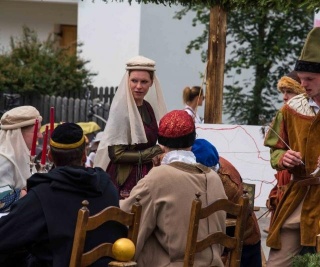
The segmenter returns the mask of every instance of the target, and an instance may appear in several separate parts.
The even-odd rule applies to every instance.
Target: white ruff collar
[[[166,165],[172,162],[178,161],[190,164],[196,164],[196,159],[194,154],[192,153],[194,152],[183,150],[174,150],[167,153],[166,153],[161,162],[162,165]]]

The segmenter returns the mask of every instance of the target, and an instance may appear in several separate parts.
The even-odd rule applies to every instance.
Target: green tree
[[[21,38],[15,39],[11,36],[10,48],[9,52],[0,55],[0,91],[14,93],[18,93],[24,95],[36,93],[42,94],[57,95],[77,91],[82,88],[91,85],[91,77],[97,74],[89,72],[86,68],[87,61],[83,60],[79,56],[68,53],[66,49],[59,47],[50,34],[46,41],[40,41],[35,31],[23,26],[23,33]]]
[[[233,84],[225,84],[224,89],[224,112],[229,115],[229,120],[233,123],[256,125],[261,123],[261,117],[270,122],[275,113],[279,93],[277,89],[277,83],[279,78],[293,69],[295,61],[298,57],[307,34],[312,27],[313,21],[313,13],[304,8],[300,8],[290,7],[284,12],[272,10],[258,9],[250,9],[234,10],[230,11],[228,16],[227,41],[227,45],[231,52],[231,58],[226,62],[225,69],[227,76],[233,78]],[[185,8],[176,14],[176,18],[180,18],[191,10],[195,12],[195,17],[193,20],[193,26],[200,24],[207,25],[202,35],[191,41],[186,49],[187,54],[194,50],[198,50],[203,49],[201,53],[204,63],[207,58],[207,50],[203,48],[208,39],[209,17],[209,9],[199,5]],[[242,75],[245,69],[252,73],[251,78],[244,80]]]

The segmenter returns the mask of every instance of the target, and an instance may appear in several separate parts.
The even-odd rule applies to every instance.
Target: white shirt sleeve
[[[14,175],[15,172],[14,171],[15,167],[14,166],[7,158],[2,155],[0,155],[0,186],[3,186],[8,185],[14,188],[15,188]]]

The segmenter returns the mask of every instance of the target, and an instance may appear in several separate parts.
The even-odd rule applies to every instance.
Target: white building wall
[[[89,64],[91,70],[98,73],[94,80],[94,86],[117,86],[120,82],[125,70],[125,62],[130,58],[139,54],[140,24],[141,6],[133,3],[131,6],[126,2],[120,3],[109,1],[107,4],[101,1],[83,0],[79,0],[78,25],[78,40],[83,43],[82,52],[82,57],[91,61]]]
[[[91,62],[87,65],[91,71],[99,73],[94,80],[94,86],[117,86],[124,74],[125,62],[130,58],[139,54],[152,58],[156,61],[157,74],[163,88],[168,110],[183,108],[182,97],[182,91],[185,86],[199,85],[203,82],[200,77],[200,72],[204,72],[205,64],[200,61],[200,52],[194,52],[190,55],[185,54],[185,49],[188,43],[202,32],[202,27],[192,27],[192,15],[190,14],[181,20],[173,19],[175,12],[181,9],[175,5],[171,7],[153,4],[139,5],[133,1],[131,6],[126,0],[122,3],[110,1],[106,3],[99,0],[70,0],[63,4],[61,0],[21,1],[7,0],[9,1],[0,1],[0,49],[8,49],[10,36],[20,36],[23,24],[36,30],[41,40],[47,38],[48,34],[54,32],[54,26],[61,24],[78,25],[78,40],[83,43],[81,57]],[[199,114],[203,116],[203,107],[199,109]]]
[[[183,108],[182,94],[183,90],[186,86],[201,85],[203,80],[200,77],[200,73],[205,71],[205,63],[201,62],[200,52],[198,51],[186,54],[185,50],[190,41],[202,33],[204,27],[192,27],[192,14],[189,14],[181,20],[173,19],[176,12],[183,8],[180,6],[167,6],[151,4],[142,5],[140,49],[140,53],[155,60],[157,65],[157,74],[160,80],[163,89],[168,110],[179,109]],[[203,118],[203,107],[199,107],[198,112]]]
[[[98,86],[117,86],[122,78],[125,68],[125,62],[130,58],[139,54],[150,58],[156,61],[157,74],[162,86],[168,109],[182,109],[182,91],[185,86],[199,85],[202,81],[199,73],[204,71],[204,65],[201,61],[199,53],[186,54],[185,49],[189,41],[200,34],[203,29],[191,27],[191,14],[182,20],[173,19],[174,13],[182,7],[171,7],[153,4],[139,5],[133,2],[131,6],[126,2],[122,3],[110,2],[106,3],[88,0],[79,0],[78,34],[79,40],[84,42],[82,56],[91,60],[90,67],[92,71],[97,71],[98,75],[93,82]],[[199,109],[200,114],[204,111]]]
[[[9,1],[0,1],[0,51],[8,51],[11,36],[16,37],[21,37],[23,24],[35,30],[41,40],[45,40],[48,36],[49,33],[54,33],[54,25],[60,24],[77,25],[77,5],[73,4],[49,3],[44,1],[40,2],[31,2]]]

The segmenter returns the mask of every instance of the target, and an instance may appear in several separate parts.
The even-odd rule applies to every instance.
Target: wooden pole
[[[206,89],[205,110],[204,123],[222,123],[223,90],[224,80],[225,48],[226,50],[226,37],[227,15],[226,11],[219,5],[214,5],[210,10],[209,40],[208,45],[208,61],[207,72]]]

